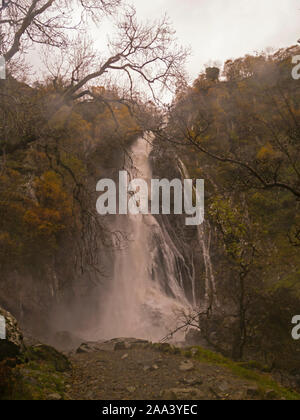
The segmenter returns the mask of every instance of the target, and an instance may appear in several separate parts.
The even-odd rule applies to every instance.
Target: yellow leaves
[[[32,236],[50,236],[55,234],[64,229],[66,227],[61,223],[62,215],[57,211],[52,209],[44,208],[37,206],[29,210],[24,214],[24,221],[27,225],[31,232]]]
[[[266,160],[274,158],[276,154],[271,144],[269,143],[266,144],[266,145],[261,148],[257,154],[257,158],[260,160]]]
[[[62,182],[58,174],[52,171],[46,171],[41,178],[36,180],[35,185],[37,198],[41,206],[50,209],[54,209],[60,212],[63,217],[67,217],[71,216],[72,212],[72,202],[63,188]],[[50,215],[51,210],[49,210]]]
[[[89,123],[81,117],[81,115],[73,111],[70,115],[68,122],[67,129],[71,131],[72,135],[76,138],[83,138],[87,136],[88,135],[91,128],[91,124]]]
[[[87,169],[82,160],[79,159],[75,156],[65,153],[61,153],[61,160],[66,167],[70,168],[71,171],[75,174],[77,179],[79,180],[81,176],[83,176],[87,174]]]
[[[73,204],[72,197],[66,190],[60,175],[52,171],[47,171],[39,178],[34,179],[30,178],[25,178],[15,171],[7,171],[6,176],[1,177],[0,182],[0,265],[12,260],[17,264],[24,261],[29,261],[31,257],[52,255],[58,244],[59,239],[58,235],[67,229],[72,223]]]

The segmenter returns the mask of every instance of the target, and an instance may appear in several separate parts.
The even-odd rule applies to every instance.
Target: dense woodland
[[[298,345],[290,340],[291,316],[299,306],[299,251],[300,247],[299,192],[300,183],[299,172],[300,150],[299,133],[299,84],[291,77],[293,56],[300,52],[297,46],[271,53],[264,53],[227,61],[221,74],[219,68],[209,68],[194,81],[193,85],[178,92],[175,102],[170,111],[169,125],[164,133],[158,132],[159,136],[183,156],[190,172],[196,178],[203,178],[206,182],[206,215],[216,230],[218,239],[225,253],[225,259],[216,264],[218,283],[224,282],[224,293],[237,305],[238,329],[232,355],[238,358],[244,357],[246,351],[263,352],[268,363],[274,357],[279,365],[289,364],[295,368],[299,363]],[[232,274],[226,281],[224,277],[224,264],[230,268]],[[289,356],[294,360],[290,364]]]
[[[299,345],[291,339],[291,318],[300,311],[300,219],[299,212],[300,178],[300,84],[292,78],[292,57],[300,53],[297,47],[226,61],[223,69],[209,67],[190,85],[184,82],[182,66],[187,51],[172,45],[173,33],[165,20],[152,27],[138,24],[133,9],[125,11],[124,22],[119,24],[120,38],[112,46],[112,55],[104,59],[78,45],[68,35],[62,11],[69,11],[76,2],[66,1],[59,7],[55,1],[35,1],[8,2],[8,7],[0,9],[0,52],[7,60],[7,78],[0,81],[0,283],[11,272],[22,273],[33,267],[40,268],[57,255],[65,241],[80,248],[80,241],[89,239],[94,225],[98,224],[104,246],[112,246],[114,234],[102,226],[95,212],[95,183],[102,175],[100,167],[108,173],[114,169],[134,139],[147,130],[153,131],[157,143],[164,151],[181,159],[186,165],[191,177],[206,179],[206,217],[212,229],[217,250],[214,257],[216,278],[225,310],[218,308],[213,296],[205,314],[199,315],[199,325],[204,332],[211,322],[228,316],[236,326],[231,330],[217,329],[221,341],[232,343],[225,352],[235,359],[257,359],[266,365],[266,369],[277,369],[295,373],[300,367]],[[54,63],[44,80],[22,77],[23,53],[35,43],[43,43],[51,52],[58,48],[65,53],[65,63],[55,68]],[[118,1],[96,2],[80,1],[85,21],[94,18],[96,13],[111,15],[120,7]],[[177,86],[171,106],[163,107],[153,89],[154,81],[168,88]],[[124,84],[118,86],[104,77],[113,72],[125,74]],[[139,92],[141,80],[148,90],[147,100]],[[0,305],[6,301],[0,296]]]

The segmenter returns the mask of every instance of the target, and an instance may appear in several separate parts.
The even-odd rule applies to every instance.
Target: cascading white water
[[[114,276],[109,294],[106,300],[104,311],[101,317],[101,337],[108,338],[130,336],[149,339],[155,341],[161,339],[175,327],[178,314],[189,311],[191,306],[184,292],[184,283],[179,265],[184,266],[185,260],[172,241],[165,227],[157,222],[156,218],[150,214],[146,215],[118,215],[115,228],[126,233],[129,240],[124,248],[116,253]],[[132,147],[127,170],[131,178],[142,178],[150,183],[152,173],[148,158],[151,151],[151,144],[140,137]],[[192,288],[194,294],[194,274],[190,273]]]
[[[204,299],[200,302],[199,309],[200,312],[206,312],[210,308],[213,302],[217,306],[219,306],[217,295],[216,281],[214,272],[210,253],[211,245],[211,228],[209,222],[210,221],[206,221],[197,227],[197,232],[199,243],[201,247],[205,270],[204,297]],[[179,160],[179,168],[181,171],[184,178],[190,178],[187,168],[181,160]]]
[[[211,306],[213,302],[216,306],[219,306],[217,295],[216,282],[210,254],[211,240],[211,232],[209,222],[206,222],[208,227],[209,232],[207,236],[205,233],[205,224],[198,226],[198,238],[201,245],[205,268],[205,292],[204,299],[201,305],[201,311],[207,311]]]

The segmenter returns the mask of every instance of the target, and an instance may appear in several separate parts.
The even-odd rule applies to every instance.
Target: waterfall
[[[215,304],[218,308],[219,304],[217,294],[216,282],[213,268],[210,254],[211,242],[211,229],[210,225],[208,221],[198,227],[198,239],[201,246],[204,263],[205,269],[205,288],[204,299],[200,306],[201,306],[201,312],[206,311],[210,308]]]
[[[197,227],[197,234],[200,247],[201,247],[205,270],[204,293],[204,299],[200,303],[199,312],[205,312],[215,304],[218,308],[219,304],[217,294],[216,282],[210,253],[211,245],[211,227],[209,221],[205,219],[205,222]],[[179,168],[184,178],[190,178],[188,171],[186,167],[183,162],[179,158],[178,162]]]
[[[176,320],[180,314],[190,311],[192,302],[189,302],[184,289],[188,279],[192,291],[193,299],[195,299],[195,280],[194,272],[187,266],[184,258],[172,240],[164,224],[158,222],[157,218],[151,215],[116,215],[115,229],[126,233],[128,240],[121,250],[116,251],[114,275],[101,318],[101,337],[108,338],[129,336],[148,339],[154,341],[159,340],[176,327]],[[149,161],[149,156],[152,147],[148,137],[138,139],[132,146],[130,156],[127,160],[126,168],[129,174],[129,178],[142,178],[150,183],[152,173]]]

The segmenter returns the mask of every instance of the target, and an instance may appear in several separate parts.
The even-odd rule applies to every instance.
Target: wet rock
[[[34,346],[29,349],[30,358],[34,360],[38,360],[50,362],[58,372],[65,372],[71,369],[71,364],[67,357],[52,347],[42,344]]]
[[[57,393],[52,393],[54,394],[51,394],[48,396],[48,400],[62,400],[62,396]]]
[[[187,360],[185,360],[180,364],[179,369],[179,370],[183,372],[186,372],[190,371],[194,369],[194,365],[191,361]]]
[[[15,318],[7,311],[0,307],[0,320],[2,320],[1,326],[1,330],[3,333],[5,332],[5,339],[3,339],[4,336],[0,337],[0,361],[10,358],[14,358],[21,355],[25,351],[25,347],[22,333]]]
[[[128,350],[134,347],[139,346],[143,346],[149,343],[148,341],[139,339],[129,338],[118,338],[107,341],[89,342],[84,342],[80,345],[76,351],[77,354],[84,353],[90,353],[104,351],[117,351]]]
[[[229,391],[230,389],[230,385],[225,381],[221,381],[218,385],[217,383],[216,390],[217,390],[221,393],[225,393]]]
[[[97,351],[96,344],[97,343],[93,343],[85,342],[80,345],[80,346],[76,351],[77,354],[86,353],[90,353],[96,351]]]
[[[111,340],[110,339],[109,343],[114,343],[114,350],[124,350],[139,346],[142,346],[147,344],[150,343],[146,340],[131,338],[119,338]]]
[[[127,342],[123,341],[121,342],[119,342],[115,344],[114,349],[115,351],[122,350],[130,349],[131,348],[131,344]]]
[[[191,386],[201,386],[203,383],[203,379],[201,378],[184,378],[182,381],[183,383],[188,385]]]

